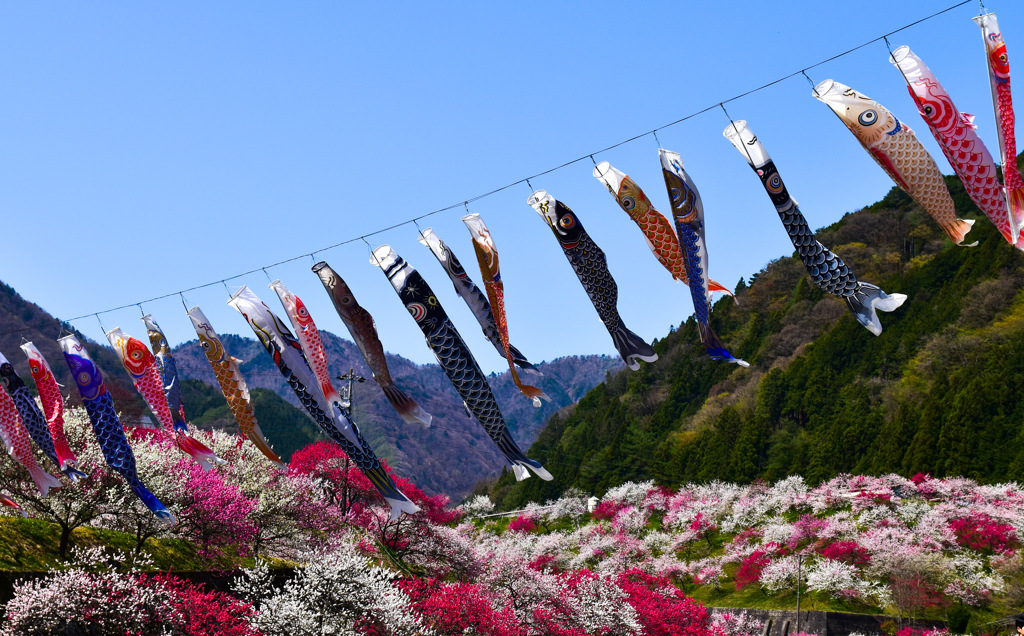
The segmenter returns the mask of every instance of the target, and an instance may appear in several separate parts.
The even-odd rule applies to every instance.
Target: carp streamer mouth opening
[[[893,64],[898,64],[908,57],[911,51],[909,46],[904,45],[897,48],[891,55],[891,60]]]
[[[835,81],[831,79],[826,79],[821,82],[814,87],[814,91],[816,95],[822,97],[826,96],[829,91],[836,85]]]

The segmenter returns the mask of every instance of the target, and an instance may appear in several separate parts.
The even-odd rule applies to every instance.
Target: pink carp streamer
[[[213,370],[223,394],[238,424],[240,434],[249,440],[271,461],[284,468],[283,463],[270,446],[259,427],[246,382],[239,369],[236,359],[227,354],[222,341],[198,306],[188,311],[188,315],[192,321],[197,333],[200,344]]]
[[[854,135],[871,156],[899,187],[923,207],[955,244],[960,246],[975,221],[957,219],[954,205],[943,176],[934,160],[910,128],[879,103],[843,84],[827,79],[813,88],[813,95],[830,108]]]
[[[115,328],[106,333],[109,342],[119,355],[123,366],[130,376],[135,386],[163,428],[169,435],[179,450],[191,457],[205,470],[209,470],[214,463],[227,464],[205,446],[187,434],[175,430],[173,417],[166,397],[160,372],[155,357],[141,341],[128,335],[119,328]]]
[[[514,358],[510,348],[506,313],[504,303],[504,288],[500,272],[498,253],[490,233],[479,214],[470,214],[462,218],[471,235],[474,249],[484,282],[491,310],[514,384],[522,394],[532,400],[534,407],[541,407],[541,399],[550,401],[549,397],[539,388],[522,382],[515,367]]]
[[[69,447],[64,431],[64,400],[49,364],[39,350],[30,341],[20,346],[28,359],[30,371],[38,392],[59,463],[62,471],[69,468],[77,469],[77,458]]]
[[[679,238],[668,219],[656,209],[641,188],[627,175],[611,166],[609,162],[603,161],[594,168],[593,174],[608,190],[620,206],[642,231],[648,246],[661,264],[672,274],[673,278],[689,286],[689,276]],[[735,297],[729,289],[708,277],[707,282],[710,291],[720,291]]]
[[[44,470],[37,464],[28,432],[21,420],[15,404],[10,395],[4,390],[0,388],[0,436],[8,453],[21,465],[27,469],[41,496],[45,498],[51,488],[59,488],[63,485],[58,479]]]
[[[323,395],[329,404],[339,409],[347,408],[330,379],[330,374],[325,351],[318,329],[303,302],[286,288],[280,280],[275,280],[269,285],[277,294],[288,318],[298,338],[303,353],[314,375]]]
[[[28,517],[27,513],[21,507],[18,503],[11,499],[5,496],[0,495],[0,505],[12,508],[16,510],[20,513],[22,517]]]
[[[973,18],[981,30],[984,44],[995,113],[1003,174],[1003,178],[1011,224],[1018,234],[1024,231],[1024,183],[1017,168],[1017,154],[1015,138],[1015,118],[1012,101],[1010,81],[1010,72],[1006,47],[995,14],[986,14]]]
[[[908,84],[910,94],[940,147],[974,203],[995,225],[1006,240],[1019,249],[1024,250],[1024,241],[1014,229],[1009,217],[1005,192],[998,178],[996,167],[991,155],[976,132],[972,116],[961,113],[928,67],[906,46],[901,46],[892,53],[890,61],[899,68]]]

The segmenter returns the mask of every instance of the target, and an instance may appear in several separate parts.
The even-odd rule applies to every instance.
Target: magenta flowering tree
[[[533,518],[527,515],[519,515],[509,523],[507,530],[510,532],[529,533],[536,529],[536,524]]]
[[[211,558],[224,557],[227,546],[238,546],[241,554],[246,552],[255,532],[255,526],[248,517],[255,508],[255,502],[246,497],[239,487],[226,481],[220,471],[213,469],[206,471],[189,458],[183,456],[174,467],[183,485],[177,506],[178,525],[175,529],[179,535],[196,544],[201,554]]]
[[[983,512],[976,511],[968,516],[954,519],[948,523],[956,536],[957,543],[962,546],[986,554],[1013,554],[1019,543],[1015,528],[1007,523],[1001,523],[993,519]]]

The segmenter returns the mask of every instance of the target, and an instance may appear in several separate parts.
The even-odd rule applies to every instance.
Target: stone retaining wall
[[[712,614],[728,612],[732,614],[743,613],[763,624],[761,636],[789,636],[798,632],[813,634],[817,636],[847,636],[853,632],[867,635],[882,634],[881,624],[886,621],[896,621],[892,616],[816,611],[799,611],[799,630],[797,626],[798,612],[789,610],[768,610],[707,607]],[[914,626],[932,628],[945,627],[945,621],[915,620]]]

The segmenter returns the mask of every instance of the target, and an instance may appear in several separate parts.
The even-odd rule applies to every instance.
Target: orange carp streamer
[[[673,278],[689,286],[689,281],[685,258],[681,248],[679,239],[669,220],[657,210],[639,186],[627,175],[611,166],[609,162],[603,161],[594,168],[593,174],[609,191],[620,206],[638,226],[642,231],[648,246],[661,264],[672,274]],[[724,292],[734,297],[732,291],[714,280],[708,279],[709,290]]]
[[[201,347],[210,363],[222,392],[239,427],[239,433],[251,442],[271,461],[284,468],[283,463],[270,446],[259,427],[246,382],[239,369],[237,361],[227,353],[220,338],[200,308],[196,306],[187,312],[197,333]]]
[[[484,282],[491,310],[511,373],[512,380],[521,393],[532,400],[534,407],[541,407],[541,399],[550,401],[549,397],[539,388],[522,382],[516,369],[509,342],[507,319],[504,303],[504,288],[500,272],[498,253],[490,233],[479,214],[470,214],[462,218],[470,232],[476,256]]]

